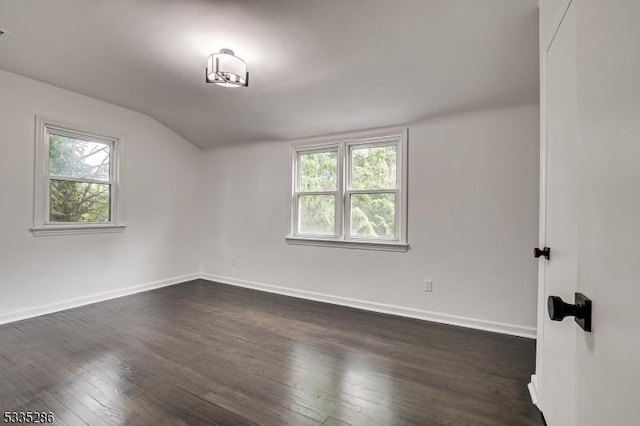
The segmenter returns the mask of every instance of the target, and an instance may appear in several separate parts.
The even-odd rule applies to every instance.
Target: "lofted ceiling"
[[[538,102],[538,0],[111,0],[0,0],[0,28],[13,34],[0,40],[0,68],[148,114],[201,148],[234,143],[286,139],[410,123],[427,117],[485,108],[496,108]],[[246,61],[251,78],[249,88],[224,88],[204,83],[207,55],[229,47]]]

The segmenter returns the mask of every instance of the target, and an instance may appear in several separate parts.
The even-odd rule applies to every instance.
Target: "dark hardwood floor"
[[[531,402],[526,385],[534,368],[535,344],[532,340],[373,313],[237,288],[203,281],[196,281],[0,326],[0,414],[6,411],[52,411],[58,424],[111,425],[115,424],[310,425],[543,425],[539,414]]]

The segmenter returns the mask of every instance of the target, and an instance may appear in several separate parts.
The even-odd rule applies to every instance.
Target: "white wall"
[[[0,322],[42,312],[41,307],[49,305],[52,309],[68,306],[71,299],[86,301],[96,294],[106,292],[113,295],[130,287],[180,277],[197,272],[197,227],[194,222],[199,216],[198,159],[201,151],[173,132],[149,117],[126,109],[5,72],[0,72]],[[126,166],[127,206],[127,229],[121,234],[34,237],[29,231],[33,219],[33,195],[35,114],[42,114],[63,120],[124,132],[127,138]]]
[[[412,249],[407,253],[397,253],[286,245],[288,208],[288,142],[270,142],[223,147],[204,153],[165,127],[145,115],[9,73],[0,71],[0,152],[0,322],[65,307],[153,285],[191,278],[198,272],[239,284],[283,286],[286,292],[397,313],[525,335],[534,335],[535,321],[536,265],[530,253],[537,240],[538,144],[538,110],[536,105],[438,119],[409,127],[409,241]],[[35,237],[27,230],[32,226],[35,113],[126,133],[127,230],[120,234]],[[434,292],[423,292],[423,279],[434,280]]]
[[[409,253],[398,253],[287,245],[284,239],[288,225],[289,145],[286,141],[229,146],[208,151],[204,156],[205,196],[204,216],[208,219],[202,233],[203,241],[201,269],[212,278],[269,289],[263,285],[285,287],[276,290],[433,319],[533,336],[536,318],[537,264],[531,255],[538,238],[539,113],[537,105],[444,118],[409,127]],[[433,293],[423,291],[423,279],[433,279]],[[330,297],[305,292],[321,293]]]

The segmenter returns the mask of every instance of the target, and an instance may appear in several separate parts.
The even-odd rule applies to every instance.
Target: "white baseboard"
[[[404,307],[330,295],[326,294],[272,285],[205,273],[200,275],[201,279],[278,294],[360,309],[370,311],[429,321],[464,327],[535,339],[536,335],[536,327],[528,327],[465,317]]]
[[[201,278],[206,280],[278,294],[376,312],[429,321],[470,328],[535,339],[537,334],[535,328],[490,321],[410,308],[356,299],[349,298],[255,282],[210,274],[195,273],[154,282],[77,298],[61,302],[13,312],[0,315],[0,324],[8,323],[108,300]]]
[[[537,379],[536,375],[531,375],[531,380],[527,387],[529,391],[533,404],[540,408],[538,402],[539,401],[538,396],[538,390]]]
[[[138,285],[122,289],[98,293],[89,296],[85,296],[65,301],[22,310],[0,315],[0,324],[3,324],[39,316],[82,306],[125,296],[150,290],[181,283],[200,278],[200,274],[195,273],[144,284]]]

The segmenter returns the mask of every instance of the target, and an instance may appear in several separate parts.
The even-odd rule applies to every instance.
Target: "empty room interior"
[[[640,0],[55,0],[0,0],[0,415],[4,424],[116,425],[379,425],[640,426],[640,332],[640,61]]]

